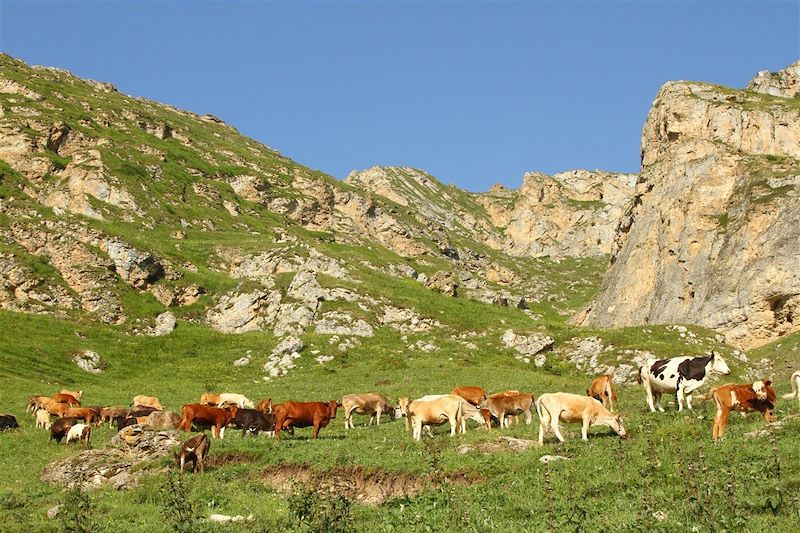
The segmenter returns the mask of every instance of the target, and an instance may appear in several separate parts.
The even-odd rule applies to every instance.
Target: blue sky
[[[742,88],[759,69],[777,70],[800,58],[800,2],[769,1],[657,2],[343,2],[49,2],[0,0],[0,50],[29,62],[65,68],[82,77],[113,82],[123,92],[214,115],[299,162],[341,178],[351,170],[378,165],[406,165],[425,169],[445,182],[475,191],[486,190],[495,182],[518,188],[524,171],[557,172],[579,167],[631,172],[638,171],[641,127],[660,84],[673,79],[703,80]]]

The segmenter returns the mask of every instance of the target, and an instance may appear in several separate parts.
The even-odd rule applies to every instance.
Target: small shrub
[[[288,509],[294,525],[301,531],[307,532],[334,533],[347,533],[354,530],[353,526],[352,503],[349,499],[339,495],[327,497],[317,490],[306,488],[301,488],[294,491],[288,500]]]
[[[67,491],[59,514],[62,518],[61,527],[61,531],[68,533],[88,533],[98,531],[92,520],[93,513],[92,510],[93,504],[87,492],[83,491],[78,488],[74,488]]]
[[[198,531],[201,523],[196,506],[191,499],[191,488],[185,478],[179,472],[173,472],[167,478],[160,491],[163,504],[163,516],[170,522],[173,531],[180,533],[190,533]]]

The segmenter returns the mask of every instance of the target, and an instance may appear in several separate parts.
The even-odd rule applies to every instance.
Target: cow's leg
[[[224,439],[224,436],[225,426],[220,426],[222,427],[218,428],[218,432],[220,440]]]
[[[676,401],[678,405],[678,412],[681,412],[683,410],[683,406],[685,394],[684,390],[682,387],[678,386],[678,387],[675,394],[676,396]]]
[[[376,425],[380,426],[380,421],[382,413],[382,408],[378,407],[375,414],[376,421]]]
[[[532,415],[530,407],[525,412],[526,419],[525,420],[526,425],[530,425],[532,422]]]
[[[448,414],[447,418],[450,425],[450,430],[451,428],[450,435],[451,437],[456,435],[456,434],[459,429],[459,425],[458,421],[456,417],[452,417]]]
[[[646,393],[646,399],[648,406],[652,412],[656,412],[656,409],[654,405],[654,394],[650,385],[649,380],[645,379],[643,383],[644,388]]]
[[[180,470],[182,474],[184,471],[185,461],[185,457],[184,453],[181,453],[180,458]]]
[[[661,412],[665,412],[664,408],[661,401],[662,399],[662,393],[658,392],[654,393],[657,410]]]
[[[719,421],[716,439],[720,439],[723,438],[725,429],[728,421],[729,415],[729,410],[723,408],[719,417]]]
[[[690,392],[685,395],[687,407],[689,410],[693,410],[692,405],[692,392]]]
[[[554,433],[560,442],[563,443],[565,439],[560,431],[559,424],[559,416],[551,416],[551,428]]]
[[[588,442],[588,430],[590,426],[590,420],[588,417],[584,417],[583,421],[582,422],[582,439],[584,442]]]
[[[420,440],[421,438],[422,424],[421,420],[416,419],[415,417],[410,420],[411,416],[407,415],[407,419],[412,430],[412,438],[415,440]]]
[[[348,409],[345,413],[345,418],[344,422],[345,426],[345,429],[348,430],[351,423],[352,409]]]
[[[315,417],[313,423],[313,438],[316,439],[318,438],[318,434],[320,429],[320,419],[317,417]]]

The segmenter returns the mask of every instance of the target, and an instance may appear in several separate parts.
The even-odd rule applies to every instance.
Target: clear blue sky
[[[800,1],[626,2],[308,3],[206,2],[49,2],[0,0],[0,49],[27,62],[67,68],[78,76],[113,82],[123,92],[214,115],[299,162],[342,178],[352,169],[380,165],[406,165],[425,169],[443,180],[477,192],[497,182],[516,188],[526,170],[553,173],[577,167],[637,172],[641,127],[660,84],[671,79],[692,79],[742,87],[759,69],[777,70],[800,58]]]

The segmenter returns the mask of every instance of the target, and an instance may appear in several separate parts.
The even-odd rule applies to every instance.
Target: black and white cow
[[[683,410],[683,401],[685,397],[688,409],[692,409],[692,393],[699,388],[704,385],[709,376],[713,372],[727,375],[731,372],[725,361],[712,351],[711,356],[699,357],[686,356],[659,360],[649,359],[645,365],[640,367],[638,379],[639,383],[643,385],[647,394],[647,403],[651,411],[655,413],[656,407],[663,413],[664,409],[661,405],[661,394],[666,393],[675,393],[679,411]]]

